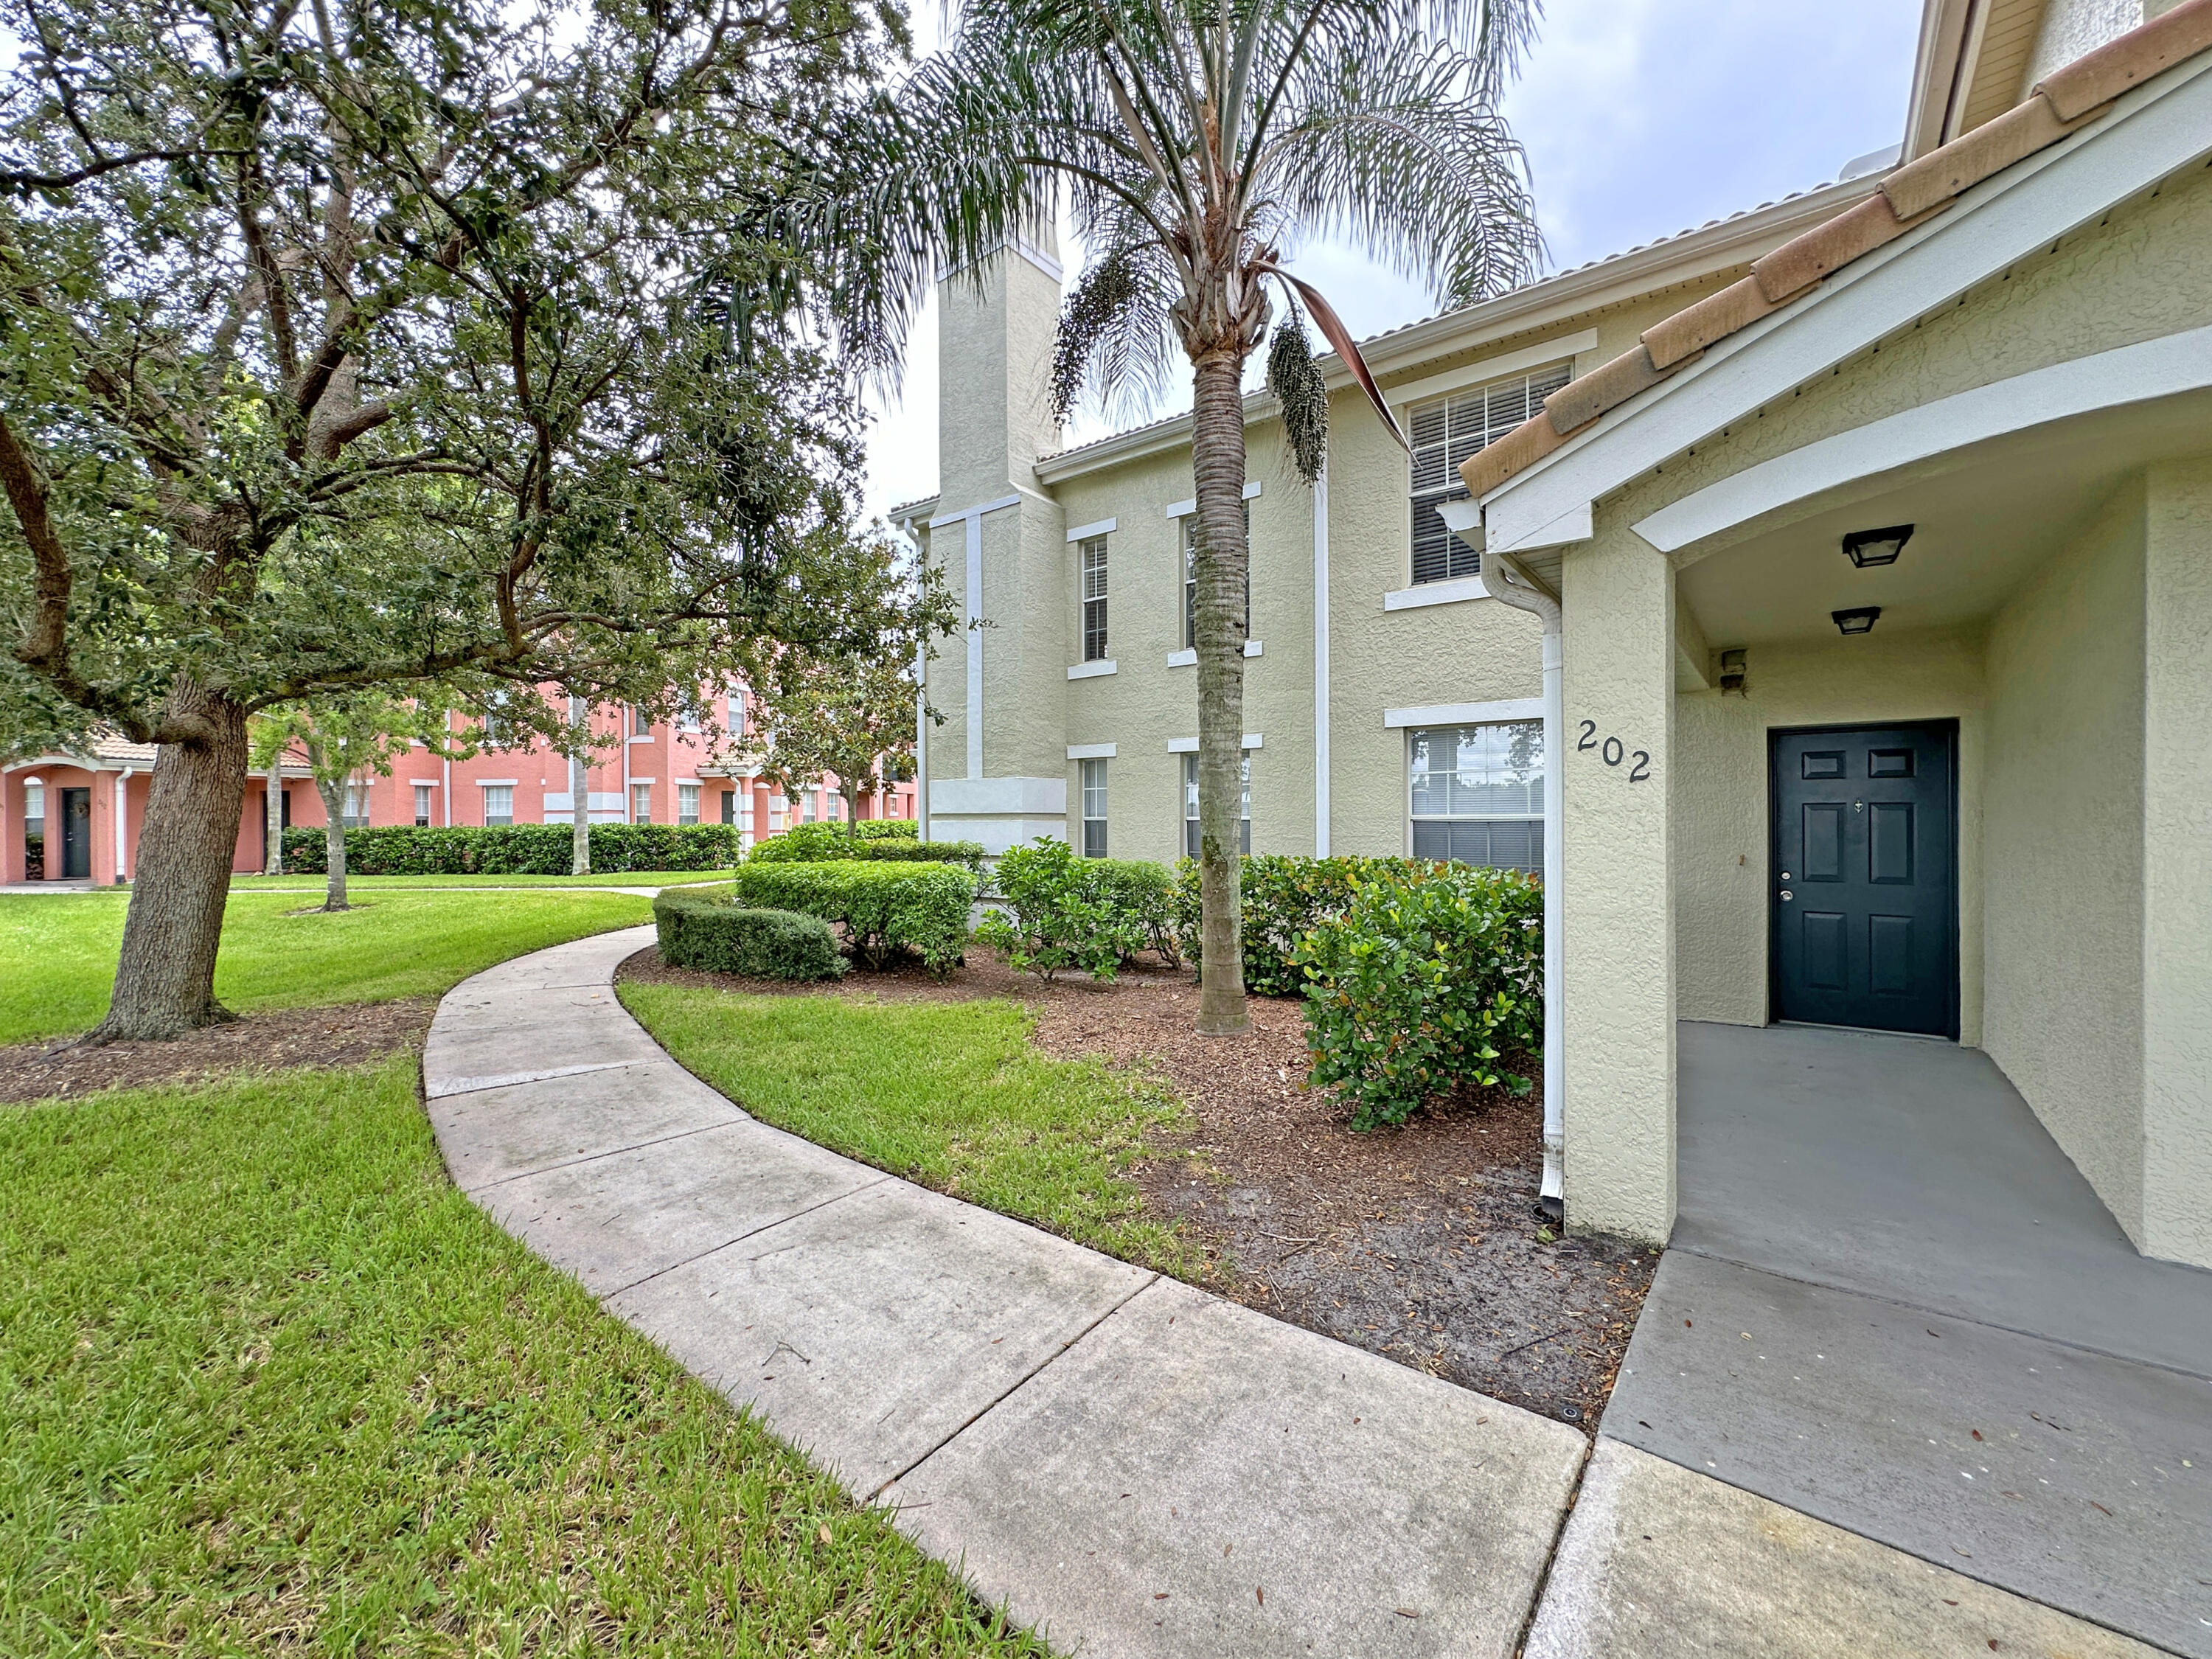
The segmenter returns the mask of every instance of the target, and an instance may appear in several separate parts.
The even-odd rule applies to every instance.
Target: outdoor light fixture
[[[1869,634],[1881,612],[1880,606],[1832,611],[1832,618],[1842,634],[1846,636]]]
[[[1915,525],[1905,525],[1845,533],[1842,542],[1842,550],[1860,569],[1894,563],[1914,532]]]

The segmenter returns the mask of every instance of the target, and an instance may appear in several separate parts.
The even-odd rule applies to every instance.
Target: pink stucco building
[[[592,822],[732,823],[749,844],[802,823],[835,819],[844,811],[832,778],[791,799],[763,776],[750,704],[741,690],[714,697],[711,720],[648,723],[629,708],[595,709],[593,725],[603,742],[590,771],[586,810]],[[0,881],[83,879],[98,885],[128,880],[134,868],[156,750],[153,746],[102,738],[82,750],[21,757],[0,766]],[[568,763],[538,739],[516,748],[489,747],[466,761],[445,761],[421,744],[397,761],[390,776],[364,778],[348,787],[348,817],[353,825],[573,823]],[[266,777],[249,776],[234,854],[234,870],[247,873],[264,867]],[[304,765],[287,765],[283,777],[284,822],[317,827],[325,822],[322,803]],[[862,817],[913,817],[916,787],[909,781],[861,799]]]

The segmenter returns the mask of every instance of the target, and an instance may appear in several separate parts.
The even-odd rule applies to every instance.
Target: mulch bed
[[[1656,1254],[1601,1237],[1553,1237],[1534,1207],[1541,1162],[1541,1101],[1488,1090],[1438,1101],[1406,1126],[1355,1133],[1334,1096],[1303,1087],[1308,1061],[1297,1001],[1251,998],[1252,1032],[1241,1038],[1201,1038],[1192,1030],[1198,992],[1188,971],[1139,966],[1108,988],[1067,978],[1048,986],[1012,972],[979,948],[943,983],[912,969],[855,975],[836,986],[797,986],[666,968],[651,949],[628,959],[622,976],[775,994],[854,995],[956,1000],[1006,995],[1025,1002],[1036,1018],[1036,1042],[1048,1054],[1146,1066],[1173,1085],[1191,1106],[1195,1127],[1170,1142],[1172,1155],[1138,1171],[1146,1205],[1159,1218],[1181,1220],[1209,1255],[1212,1287],[1248,1305],[1469,1388],[1594,1431],[1656,1263]]]
[[[248,1016],[166,1042],[118,1042],[95,1048],[72,1047],[70,1040],[0,1048],[0,1103],[81,1096],[104,1090],[197,1083],[221,1074],[298,1067],[327,1068],[364,1063],[419,1044],[436,1008],[433,1000],[415,1000],[281,1011]]]

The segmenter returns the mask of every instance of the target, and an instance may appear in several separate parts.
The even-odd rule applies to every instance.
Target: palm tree
[[[944,265],[970,266],[1067,192],[1088,262],[1065,302],[1054,355],[1053,393],[1063,415],[1090,381],[1124,394],[1157,387],[1177,345],[1194,372],[1202,989],[1197,1029],[1222,1035],[1245,1030],[1237,862],[1246,576],[1243,373],[1271,322],[1270,282],[1285,303],[1267,364],[1294,459],[1310,483],[1326,455],[1327,392],[1300,317],[1308,312],[1395,433],[1397,429],[1353,343],[1323,298],[1284,268],[1285,249],[1298,236],[1340,235],[1455,306],[1500,291],[1532,276],[1540,253],[1519,149],[1496,109],[1497,96],[1529,40],[1541,0],[967,0],[952,40],[842,141],[845,170],[813,224],[855,346],[890,355]]]

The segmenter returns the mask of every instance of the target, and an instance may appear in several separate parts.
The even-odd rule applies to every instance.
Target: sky
[[[1568,269],[1832,180],[1852,160],[1896,144],[1902,135],[1921,0],[1547,0],[1540,37],[1504,107],[1526,150],[1551,270]],[[872,396],[866,508],[871,515],[937,489],[937,357],[933,301],[913,331],[898,394]],[[1426,293],[1343,246],[1320,242],[1299,251],[1291,267],[1324,292],[1360,338],[1427,315],[1437,309]],[[1080,443],[1132,422],[1079,409],[1066,435]],[[1189,406],[1187,377],[1149,412],[1156,417]],[[934,5],[915,7],[917,37],[936,22]]]

